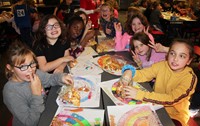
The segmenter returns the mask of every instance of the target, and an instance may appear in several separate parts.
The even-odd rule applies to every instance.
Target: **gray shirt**
[[[11,80],[9,80],[5,85],[3,91],[3,99],[5,104],[12,114],[13,116],[13,126],[37,126],[41,114],[44,110],[45,109],[44,100],[44,95],[39,96],[33,95],[30,86],[30,82],[15,82]],[[49,74],[40,70],[37,70],[36,73],[39,77],[44,88],[47,87],[57,85],[62,85],[61,78],[64,75],[62,74]]]

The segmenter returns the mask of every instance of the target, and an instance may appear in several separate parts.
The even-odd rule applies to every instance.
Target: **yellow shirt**
[[[136,73],[133,79],[134,81],[139,82],[145,82],[150,81],[154,78],[156,78],[154,86],[154,91],[152,92],[147,92],[139,90],[136,97],[137,100],[142,100],[148,102],[164,105],[164,106],[170,117],[177,120],[181,122],[183,126],[187,126],[187,123],[189,119],[189,108],[191,95],[194,93],[197,82],[197,78],[193,71],[191,67],[185,67],[185,69],[184,70],[180,72],[176,72],[172,71],[168,65],[167,61],[162,61],[152,65],[152,67],[147,68],[140,70],[136,70]]]

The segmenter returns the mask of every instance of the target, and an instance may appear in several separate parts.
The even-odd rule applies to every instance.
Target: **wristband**
[[[136,69],[135,70],[135,66],[134,68],[133,66],[128,64],[128,65],[123,66],[122,70],[122,74],[127,70],[131,70],[132,72],[132,77],[134,77]]]

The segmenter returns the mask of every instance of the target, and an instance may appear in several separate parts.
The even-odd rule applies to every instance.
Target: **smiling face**
[[[137,17],[133,19],[132,22],[131,26],[134,33],[142,32],[145,27],[142,23],[138,17]]]
[[[30,54],[29,54],[24,57],[25,59],[24,63],[20,64],[14,64],[16,65],[14,66],[7,65],[9,66],[7,66],[12,72],[13,73],[12,80],[18,82],[22,82],[26,81],[29,82],[30,80],[30,76],[33,76],[34,73],[35,75],[36,69],[36,65],[34,65],[35,67],[30,68],[32,67],[28,66],[28,69],[23,71],[22,71],[18,68],[16,68],[18,67],[20,67],[24,65],[29,65],[30,65],[30,64],[35,62],[32,55]],[[15,66],[16,66],[18,66],[16,67]]]
[[[190,53],[188,47],[183,43],[182,43],[177,42],[173,44],[169,52],[168,53],[168,61],[167,59],[170,68],[175,72],[179,72],[183,70],[184,70],[185,66],[191,64],[189,63],[193,60],[190,57]]]
[[[74,21],[70,27],[69,29],[70,31],[71,37],[75,39],[76,38],[81,35],[82,31],[84,27],[84,26],[83,22],[79,21]]]
[[[142,56],[145,55],[146,55],[150,48],[148,48],[150,47],[137,40],[133,40],[133,45],[135,50],[135,54],[136,52],[137,54]]]
[[[47,24],[45,28],[47,39],[48,40],[57,40],[58,38],[61,34],[61,28],[59,22],[54,18],[50,18],[52,19],[49,19]]]
[[[109,6],[102,6],[101,9],[101,16],[104,20],[109,21],[110,21],[110,19],[113,13],[112,14],[111,10]]]

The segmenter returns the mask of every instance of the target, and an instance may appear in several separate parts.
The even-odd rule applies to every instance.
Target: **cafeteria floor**
[[[5,49],[1,47],[2,46],[2,42],[6,42],[1,38],[4,36],[0,35],[0,87],[1,92],[0,97],[0,126],[11,126],[11,120],[12,116],[10,112],[8,111],[6,107],[3,103],[2,93],[3,87],[7,80],[6,79],[4,75],[4,72],[5,64],[3,59],[5,58]],[[200,126],[200,118],[194,118],[196,119],[191,119],[189,124],[189,126]],[[119,11],[119,19],[122,24],[124,24],[125,20],[123,19],[126,19],[126,11]],[[12,36],[8,35],[9,37],[13,37],[13,34]],[[5,46],[4,43],[3,46]]]

